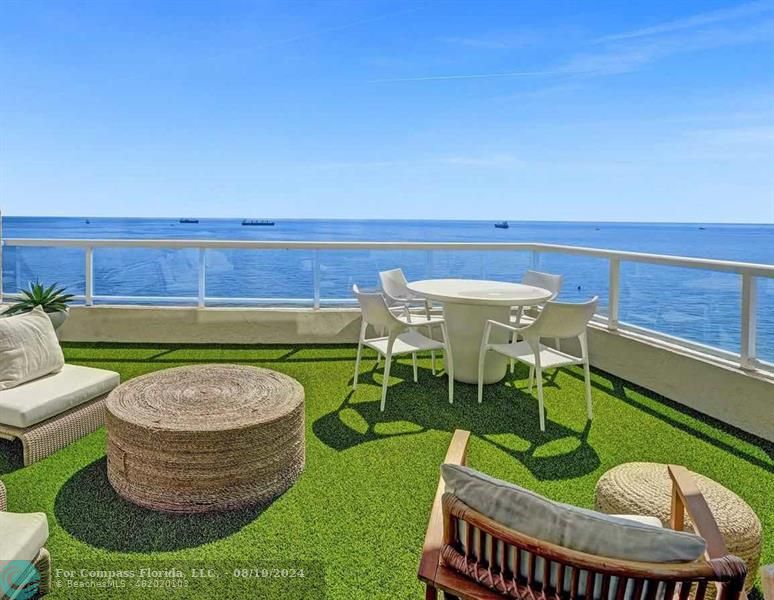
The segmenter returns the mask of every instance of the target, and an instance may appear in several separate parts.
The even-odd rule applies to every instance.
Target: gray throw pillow
[[[699,536],[644,524],[553,501],[513,484],[494,478],[470,468],[457,465],[445,464],[440,467],[447,491],[475,510],[500,523],[523,534],[570,549],[604,557],[636,561],[660,563],[692,562],[703,556],[706,546],[705,541]]]

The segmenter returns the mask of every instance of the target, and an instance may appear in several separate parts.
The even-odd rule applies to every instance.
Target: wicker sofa
[[[119,373],[89,367],[66,364],[62,370],[6,390],[0,390],[0,437],[8,439],[18,439],[22,442],[24,466],[40,460],[104,425],[104,401],[108,393],[120,383]]]
[[[48,537],[48,525],[46,515],[42,513],[7,513],[6,492],[4,484],[0,481],[0,557],[0,572],[3,576],[0,585],[0,600],[19,598],[38,598],[49,592],[51,585],[51,571],[50,556],[44,545]]]
[[[64,355],[49,317],[40,306],[25,313],[0,318],[0,437],[21,440],[25,466],[44,458],[104,424],[104,397],[120,383],[116,372],[88,367],[66,364]]]

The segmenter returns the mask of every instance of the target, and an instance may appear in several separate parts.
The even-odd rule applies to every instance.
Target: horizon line
[[[602,224],[623,225],[627,224],[654,225],[706,225],[769,226],[774,227],[774,222],[764,221],[678,221],[656,220],[595,220],[591,219],[575,220],[549,219],[519,219],[485,218],[383,218],[376,217],[362,218],[335,217],[259,217],[262,220],[291,222],[289,221],[336,221],[347,222],[362,221],[385,222],[457,222],[480,223],[499,223],[505,221],[509,223],[538,224]],[[0,212],[0,219],[63,219],[144,220],[179,221],[179,219],[192,218],[213,221],[241,221],[247,219],[255,219],[258,217],[230,216],[224,217],[194,216],[190,217],[168,216],[117,216],[67,215],[10,215]]]

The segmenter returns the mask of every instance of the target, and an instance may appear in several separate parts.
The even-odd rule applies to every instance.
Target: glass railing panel
[[[34,247],[20,246],[5,246],[2,251],[2,266],[3,288],[4,295],[17,293],[22,289],[28,288],[30,282],[39,281],[44,284],[49,285],[56,283],[66,288],[67,292],[76,295],[83,295],[85,291],[85,250],[76,248]]]
[[[454,278],[485,279],[503,281],[518,282],[526,270],[530,268],[531,262],[531,253],[524,251],[475,251],[455,250],[447,251],[441,250],[432,252],[432,262],[431,277],[436,278]]]
[[[355,304],[352,292],[352,285],[356,283],[360,289],[369,291],[380,289],[379,272],[397,268],[401,268],[409,282],[427,278],[432,271],[432,253],[422,250],[318,250],[321,306],[348,304]]]
[[[774,278],[756,277],[757,289],[756,316],[757,327],[756,334],[757,357],[761,360],[774,364]]]
[[[312,305],[314,294],[313,250],[290,250],[258,249],[242,250],[220,249],[207,249],[205,253],[206,274],[205,291],[208,306],[231,305],[264,305],[283,306]]]
[[[619,321],[698,343],[716,347],[734,353],[739,353],[740,335],[741,278],[739,274],[641,263],[625,263],[621,263],[620,285],[620,308]]]
[[[102,302],[117,303],[175,304],[184,305],[195,303],[198,289],[198,249],[118,248],[95,248],[93,252],[93,291],[96,303]]]
[[[320,274],[320,293],[322,305],[339,304],[352,299],[351,288],[355,283],[363,290],[379,289],[379,272],[396,268],[402,269],[408,281],[443,278],[487,279],[503,281],[520,281],[523,274],[532,264],[531,252],[518,251],[435,250],[328,250],[319,252]]]
[[[562,275],[562,287],[557,300],[569,302],[582,302],[590,299],[594,296],[599,296],[599,302],[597,314],[607,316],[608,298],[609,262],[606,258],[570,255],[557,253],[544,252],[538,254],[535,262],[530,268],[543,272]]]

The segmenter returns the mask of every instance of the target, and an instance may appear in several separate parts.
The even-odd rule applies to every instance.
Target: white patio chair
[[[563,276],[554,274],[528,270],[522,278],[521,283],[527,285],[538,287],[547,290],[552,293],[548,301],[555,300],[561,290]],[[524,314],[524,309],[530,307],[520,306],[514,308],[511,317],[510,322],[518,326],[534,321],[534,317]]]
[[[382,294],[373,292],[361,292],[355,284],[352,291],[361,307],[362,321],[358,344],[353,382],[353,389],[357,388],[362,349],[364,345],[376,351],[379,357],[384,356],[385,360],[380,410],[384,410],[390,372],[392,357],[407,354],[412,354],[414,382],[418,381],[417,360],[417,352],[443,350],[445,359],[448,379],[448,402],[453,403],[453,360],[450,350],[445,322],[442,318],[427,319],[412,323],[396,316],[390,311]],[[438,341],[419,333],[418,328],[430,326],[439,326],[442,333],[443,341]],[[386,335],[374,338],[366,338],[366,332],[368,325],[385,332]]]
[[[412,316],[419,314],[429,319],[433,310],[432,304],[425,298],[417,295],[408,289],[408,282],[401,268],[399,268],[379,272],[380,284],[389,308],[395,314],[403,314],[408,321],[412,321]]]
[[[442,317],[442,309],[433,307],[429,300],[410,291],[408,287],[408,282],[401,268],[379,272],[380,284],[388,306],[391,312],[396,315],[402,315],[407,321],[412,322],[412,316],[422,316],[426,321],[434,316]],[[431,351],[432,372],[435,376],[435,351]],[[432,326],[428,326],[429,337],[433,337]],[[384,330],[380,333],[384,336]],[[380,357],[376,363],[380,363]]]
[[[531,270],[527,270],[522,278],[521,283],[537,287],[547,290],[552,293],[548,301],[555,300],[561,290],[563,276],[559,275]],[[533,308],[528,306],[513,307],[511,314],[510,322],[517,327],[523,326],[534,321],[534,317],[524,314],[525,309]],[[511,343],[517,342],[517,334],[513,333],[511,336]],[[510,359],[510,372],[513,373],[515,361]],[[555,349],[559,349],[559,340],[554,339]],[[539,307],[534,308],[539,311]]]
[[[494,351],[530,366],[528,393],[532,393],[533,380],[537,378],[540,429],[545,432],[545,422],[542,381],[542,372],[544,368],[552,368],[582,363],[584,370],[585,388],[588,419],[592,419],[592,400],[586,328],[596,309],[598,301],[597,296],[584,303],[570,303],[548,302],[532,323],[521,327],[516,327],[491,320],[487,321],[481,346],[478,369],[478,402],[482,402],[483,388],[483,371],[487,352]],[[539,341],[546,337],[563,339],[578,338],[582,356],[578,357],[544,345]],[[522,342],[490,344],[489,339],[493,327],[503,328],[517,334],[523,338]]]

